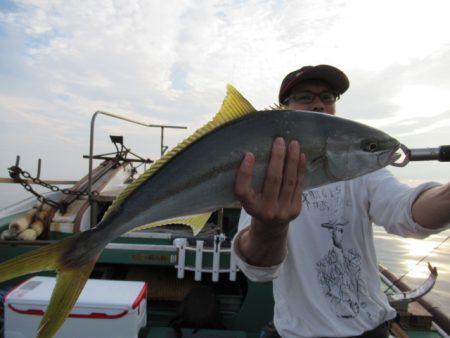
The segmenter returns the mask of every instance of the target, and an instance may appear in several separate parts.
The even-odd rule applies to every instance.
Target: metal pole
[[[147,127],[154,127],[161,128],[161,157],[163,154],[163,132],[164,128],[183,129],[187,129],[187,127],[183,126],[161,125],[149,124],[128,118],[115,114],[107,112],[101,111],[96,111],[93,115],[91,119],[90,133],[89,154],[88,189],[88,197],[91,207],[91,227],[96,224],[93,224],[94,210],[92,203],[92,181],[93,159],[94,135],[94,129],[96,117],[100,114],[103,115],[122,120]]]
[[[161,156],[163,156],[163,155],[166,150],[164,146],[164,126],[162,126],[161,129],[161,142],[160,146],[161,146],[160,150],[161,152]]]
[[[151,124],[153,125],[148,125],[148,127],[156,127],[161,129],[161,145],[160,143],[161,156],[163,156],[168,147],[164,145],[164,130],[165,128],[178,129],[187,129],[187,127],[186,126],[182,126],[164,125],[157,125]]]

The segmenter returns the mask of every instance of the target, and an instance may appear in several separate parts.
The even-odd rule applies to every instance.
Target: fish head
[[[325,166],[327,174],[332,178],[338,180],[348,180],[374,171],[382,168],[396,161],[400,155],[396,153],[400,146],[400,142],[394,138],[383,132],[365,125],[356,124],[354,128],[330,133],[327,140],[326,147],[326,161]]]

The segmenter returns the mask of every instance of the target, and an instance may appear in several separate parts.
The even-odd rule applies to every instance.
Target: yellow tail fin
[[[81,264],[67,264],[65,258],[69,252],[75,248],[80,234],[77,234],[59,242],[32,251],[4,262],[0,263],[0,282],[27,274],[42,271],[56,270],[57,274],[56,285],[54,289],[48,306],[39,326],[37,334],[37,338],[49,338],[53,337],[64,322],[71,310],[91,273],[103,247],[85,252],[91,257],[84,257]]]
[[[0,282],[12,279],[13,278],[36,272],[57,270],[58,266],[58,261],[61,256],[62,251],[66,252],[70,243],[74,242],[77,236],[76,235],[51,245],[45,246],[27,253],[21,255],[7,261],[0,263]]]
[[[72,269],[65,271],[58,272],[57,277],[56,284],[51,297],[50,303],[39,325],[37,338],[52,338],[63,324],[77,300],[88,279],[95,264],[96,260],[92,260],[91,264],[87,264],[77,269]]]

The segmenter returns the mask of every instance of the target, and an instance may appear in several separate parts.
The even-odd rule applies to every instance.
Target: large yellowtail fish
[[[0,264],[0,282],[26,274],[47,270],[57,270],[57,282],[48,307],[37,332],[38,337],[53,337],[68,315],[84,286],[100,254],[108,243],[122,234],[144,225],[157,226],[159,221],[189,215],[205,213],[232,204],[235,200],[233,189],[236,171],[245,153],[253,152],[257,160],[253,177],[255,191],[261,187],[270,155],[273,140],[280,135],[288,142],[295,139],[300,142],[307,161],[306,190],[336,181],[351,179],[386,166],[396,158],[395,153],[399,146],[399,142],[379,130],[348,120],[329,115],[309,112],[282,110],[257,111],[231,86],[227,86],[228,93],[219,112],[211,121],[173,149],[153,165],[117,197],[99,224],[94,228],[48,246],[36,250]],[[196,234],[200,229],[194,226],[193,230]]]

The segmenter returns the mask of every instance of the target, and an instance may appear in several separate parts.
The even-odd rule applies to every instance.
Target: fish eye
[[[364,142],[363,149],[368,152],[374,152],[378,150],[378,143],[376,141],[372,140],[366,140],[368,141]]]

